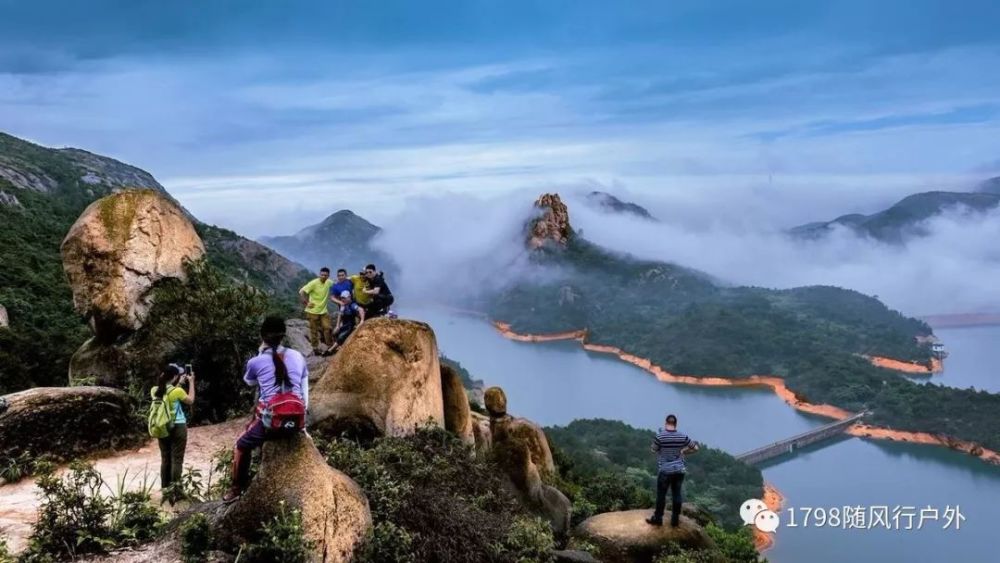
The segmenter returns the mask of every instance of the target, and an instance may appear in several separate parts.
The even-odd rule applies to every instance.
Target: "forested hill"
[[[90,203],[115,191],[136,188],[152,189],[170,196],[151,174],[135,167],[78,149],[50,149],[0,132],[0,300],[9,313],[10,329],[0,329],[0,394],[32,386],[66,384],[68,359],[90,333],[72,307],[72,296],[62,268],[60,245],[71,225]],[[224,229],[199,223],[197,228],[207,247],[209,260],[231,277],[247,282],[275,296],[293,295],[308,274],[298,265],[267,248]]]
[[[816,286],[783,290],[728,286],[696,271],[678,265],[641,260],[598,247],[572,231],[567,208],[549,194],[540,200],[547,211],[527,228],[532,265],[539,273],[524,272],[517,283],[492,298],[487,307],[491,318],[511,323],[514,332],[542,334],[587,329],[590,343],[610,345],[648,360],[674,374],[730,376],[773,375],[784,377],[789,388],[810,402],[831,404],[850,410],[873,409],[875,422],[902,429],[938,432],[1000,448],[1000,395],[914,383],[899,374],[871,366],[861,355],[874,355],[921,362],[929,361],[930,351],[914,337],[932,334],[929,325],[890,309],[873,297],[836,287]]]

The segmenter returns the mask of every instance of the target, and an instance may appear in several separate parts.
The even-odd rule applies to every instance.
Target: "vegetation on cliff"
[[[451,562],[480,561],[484,562],[547,561],[554,541],[547,524],[530,515],[504,485],[501,469],[488,459],[478,459],[470,455],[469,447],[452,434],[440,429],[427,427],[407,438],[389,437],[378,438],[370,446],[337,437],[320,444],[331,466],[347,474],[360,485],[369,501],[375,526],[359,556],[360,562],[383,563],[428,561]]]

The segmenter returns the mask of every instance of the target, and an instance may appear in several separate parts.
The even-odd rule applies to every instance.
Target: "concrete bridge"
[[[753,465],[793,451],[799,448],[824,440],[841,433],[847,428],[864,417],[870,414],[870,411],[864,411],[843,420],[833,422],[786,439],[781,440],[736,456],[738,460]]]

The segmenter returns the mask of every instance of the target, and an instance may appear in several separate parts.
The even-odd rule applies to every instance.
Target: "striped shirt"
[[[656,435],[652,444],[652,450],[657,453],[657,464],[658,472],[675,473],[682,473],[686,471],[686,467],[682,450],[691,444],[691,439],[685,434],[675,431],[661,429]]]

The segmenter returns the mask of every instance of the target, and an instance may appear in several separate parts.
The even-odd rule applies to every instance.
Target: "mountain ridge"
[[[986,213],[1000,206],[1000,181],[998,181],[996,194],[986,190],[975,192],[928,191],[909,195],[884,210],[868,215],[857,213],[843,215],[832,220],[809,223],[794,227],[788,231],[792,237],[815,240],[826,236],[839,227],[846,228],[859,235],[894,244],[903,244],[908,238],[926,236],[928,233],[921,223],[954,209],[970,213]]]

